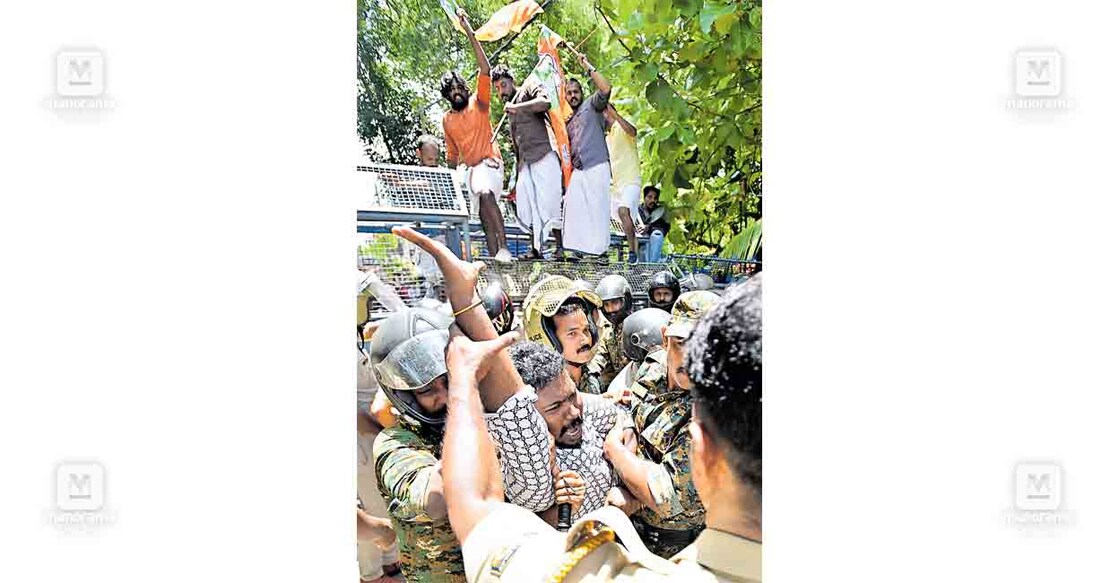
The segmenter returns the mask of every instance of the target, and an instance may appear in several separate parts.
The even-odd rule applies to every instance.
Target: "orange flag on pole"
[[[520,32],[529,21],[544,10],[533,0],[517,0],[506,5],[493,14],[489,20],[475,31],[476,38],[480,41],[495,41],[505,37],[511,32]]]
[[[541,35],[538,44],[538,54],[542,58],[531,74],[540,84],[551,104],[548,113],[550,119],[557,152],[560,158],[564,187],[568,185],[572,171],[571,150],[565,122],[572,115],[572,110],[563,95],[564,79],[558,48],[564,39],[547,27],[542,25]]]

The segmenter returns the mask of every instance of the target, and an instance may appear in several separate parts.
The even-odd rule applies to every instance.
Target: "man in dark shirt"
[[[584,55],[571,48],[578,61],[593,81],[595,92],[584,101],[582,84],[575,77],[568,77],[565,83],[565,96],[574,113],[566,123],[572,150],[573,170],[564,201],[563,238],[566,248],[592,255],[601,255],[609,248],[611,204],[610,197],[611,177],[610,160],[605,135],[605,121],[604,112],[609,104],[611,85],[589,62]]]
[[[643,192],[643,202],[639,209],[637,230],[639,234],[648,235],[649,239],[646,248],[645,261],[650,262],[660,262],[664,239],[670,227],[667,215],[667,210],[659,204],[659,197],[660,191],[656,186],[647,185]]]
[[[494,67],[491,74],[495,88],[505,104],[516,162],[517,220],[531,233],[531,250],[521,259],[538,259],[542,257],[541,250],[549,230],[557,239],[557,247],[560,246],[560,225],[563,178],[559,158],[554,149],[549,119],[547,114],[550,104],[548,97],[540,85],[529,80],[519,89],[508,67],[502,64]]]

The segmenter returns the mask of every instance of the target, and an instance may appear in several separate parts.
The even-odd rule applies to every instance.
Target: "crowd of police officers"
[[[384,569],[362,567],[363,580],[392,576],[398,568],[406,581],[646,580],[760,581],[761,521],[761,275],[716,292],[710,277],[698,273],[679,280],[668,270],[653,275],[648,290],[649,308],[635,310],[632,287],[623,275],[609,274],[596,284],[546,275],[526,294],[518,321],[514,304],[497,282],[478,290],[478,274],[485,266],[458,260],[446,247],[408,228],[393,231],[433,255],[442,273],[448,302],[440,306],[407,308],[360,323],[358,424],[367,441],[359,468],[358,538],[381,551]],[[584,508],[595,479],[605,480],[597,508]],[[545,503],[509,504],[540,494]],[[540,345],[510,348],[516,341]],[[572,413],[564,419],[559,412],[565,405]],[[573,503],[579,519],[570,524]]]

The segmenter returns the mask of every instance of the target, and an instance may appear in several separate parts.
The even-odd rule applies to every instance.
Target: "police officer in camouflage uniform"
[[[396,424],[381,431],[374,442],[372,456],[380,492],[385,501],[396,532],[403,575],[408,582],[458,582],[466,580],[461,551],[450,525],[443,496],[443,482],[439,471],[447,397],[447,371],[444,355],[451,319],[437,312],[420,308],[405,308],[384,320],[370,341],[369,352],[377,380],[400,416]]]
[[[670,321],[663,331],[663,349],[649,354],[634,384],[634,420],[638,438],[639,457],[609,439],[606,445],[607,457],[630,490],[646,507],[633,514],[634,526],[650,550],[661,557],[669,558],[692,543],[704,528],[705,512],[692,480],[689,455],[690,439],[687,428],[691,419],[692,405],[689,382],[684,367],[685,342],[702,315],[718,302],[719,297],[708,290],[683,293],[673,306]]]
[[[548,275],[530,288],[522,304],[524,311],[524,325],[527,339],[558,351],[564,358],[567,370],[575,382],[578,391],[596,395],[604,393],[607,385],[602,382],[601,371],[592,362],[601,337],[597,314],[601,304],[600,298],[593,290],[585,289],[566,277]]]
[[[463,545],[464,559],[471,582],[526,581],[637,582],[760,583],[762,567],[761,483],[762,459],[761,426],[761,286],[744,285],[730,291],[727,299],[712,308],[697,324],[687,347],[687,376],[692,380],[693,416],[687,427],[695,488],[708,509],[707,526],[695,542],[668,561],[648,552],[627,517],[614,507],[603,508],[574,523],[568,533],[558,533],[529,511],[502,502],[502,489],[493,487],[500,479],[492,442],[481,429],[481,406],[470,379],[485,376],[496,354],[513,339],[475,343],[455,338],[448,351],[447,364],[453,371],[444,473],[450,485],[448,496],[455,531]]]
[[[631,314],[633,306],[632,290],[628,281],[622,275],[612,274],[604,277],[595,289],[602,302],[601,314],[605,317],[601,327],[601,339],[592,366],[599,372],[602,384],[608,386],[621,369],[625,366],[627,361],[622,351],[620,329],[624,320]]]

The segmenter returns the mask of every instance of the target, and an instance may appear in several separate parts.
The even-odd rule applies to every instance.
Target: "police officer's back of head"
[[[693,472],[697,490],[706,507],[711,508],[721,505],[738,507],[740,513],[747,513],[755,524],[760,538],[762,471],[761,395],[762,383],[762,333],[761,280],[760,276],[732,288],[719,303],[702,317],[687,345],[687,364],[694,404],[692,435]]]

